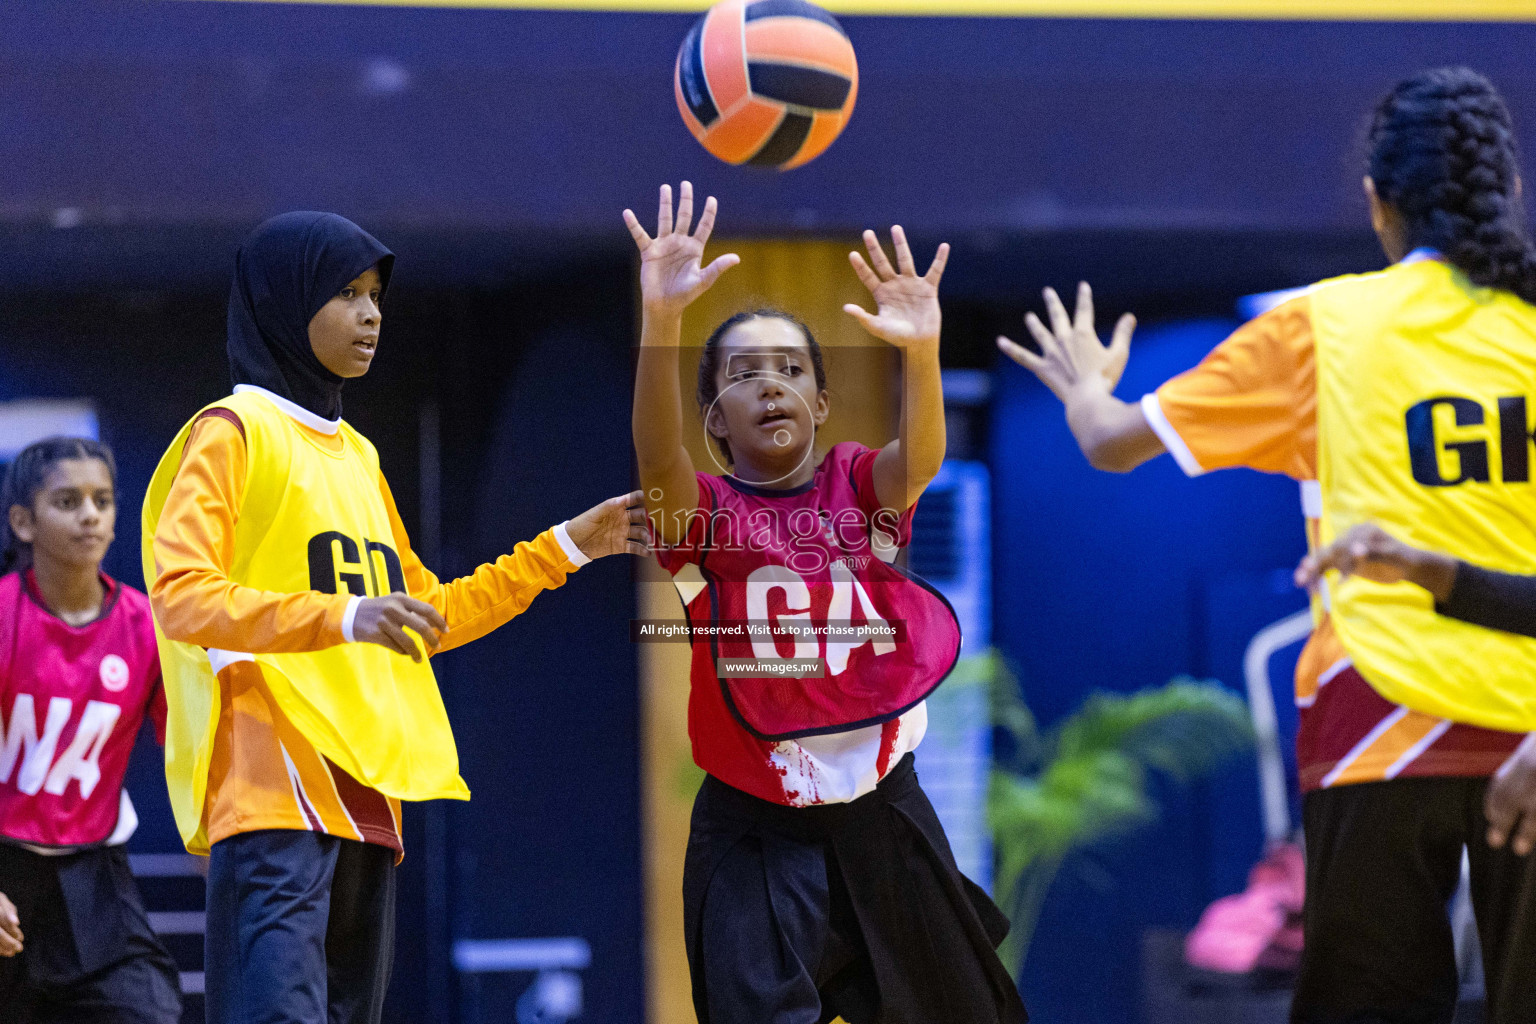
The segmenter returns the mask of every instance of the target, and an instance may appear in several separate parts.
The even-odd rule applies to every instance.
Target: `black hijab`
[[[277,215],[257,227],[238,250],[227,320],[228,352],[233,383],[255,385],[275,393],[330,421],[340,418],[342,378],[328,371],[315,355],[308,339],[308,325],[316,313],[348,283],[377,264],[382,289],[387,289],[394,257],[380,242],[347,219],[330,213],[299,211]]]

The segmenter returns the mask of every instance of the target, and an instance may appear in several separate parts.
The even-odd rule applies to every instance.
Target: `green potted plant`
[[[1016,974],[1021,969],[1047,893],[1063,862],[1072,852],[1155,822],[1160,811],[1148,788],[1153,772],[1179,783],[1192,781],[1252,744],[1252,730],[1245,702],[1216,683],[1183,678],[1129,694],[1099,693],[1090,696],[1079,710],[1042,734],[1020,694],[1018,683],[995,652],[975,657],[989,660],[992,680],[994,722],[1014,748],[994,765],[987,799],[996,860],[995,898],[1013,925],[999,954]]]

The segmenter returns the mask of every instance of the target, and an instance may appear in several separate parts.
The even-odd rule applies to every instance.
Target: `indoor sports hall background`
[[[1043,729],[1064,719],[1095,691],[1137,691],[1186,674],[1244,691],[1243,655],[1256,632],[1304,607],[1287,574],[1304,547],[1295,485],[1243,472],[1188,481],[1168,458],[1124,478],[1094,472],[1081,460],[1051,396],[991,346],[1049,286],[1093,282],[1102,320],[1131,309],[1142,321],[1121,395],[1132,398],[1193,363],[1240,321],[1240,298],[1382,265],[1360,190],[1362,125],[1372,102],[1397,79],[1427,65],[1470,63],[1499,85],[1527,139],[1536,131],[1536,6],[1521,0],[830,0],[859,53],[859,103],[845,134],[815,163],[786,175],[719,164],[689,137],[672,100],[672,58],[703,2],[273,3],[208,0],[8,0],[0,19],[0,456],[50,424],[97,430],[117,451],[125,511],[136,508],[155,460],[188,414],[226,390],[222,330],[235,244],[260,219],[293,208],[330,209],[360,222],[399,254],[378,368],[347,391],[347,416],[377,442],[406,520],[430,566],[453,575],[628,486],[634,252],[619,211],[649,207],[659,183],[687,179],[722,201],[717,238],[749,257],[722,302],[771,297],[833,327],[853,281],[842,256],[862,228],[905,224],[919,249],[954,245],[943,293],[953,469],[920,516],[912,563],[968,595],[971,654],[995,647]],[[680,952],[679,862],[691,789],[675,650],[631,644],[628,622],[670,600],[633,566],[614,558],[588,568],[497,634],[438,663],[474,801],[408,810],[391,1021],[692,1022]],[[1068,855],[1046,899],[1019,978],[1035,1020],[1073,1024],[1157,1021],[1168,966],[1158,952],[1216,897],[1239,890],[1264,844],[1255,760],[1248,751],[1186,785],[1155,778],[1156,818]],[[993,870],[982,804],[990,756],[1009,756],[1014,739],[993,729],[985,696],[958,688],[917,765],[943,805],[961,861],[983,878]],[[142,740],[129,781],[143,824],[131,848],[148,898],[194,992],[200,980],[200,881],[177,849],[153,742]],[[882,386],[842,384],[860,431],[890,429]],[[107,569],[138,586],[134,516],[124,514]],[[1283,649],[1270,667],[1284,710],[1288,667]]]

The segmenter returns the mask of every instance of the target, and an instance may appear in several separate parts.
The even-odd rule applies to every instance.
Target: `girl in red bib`
[[[840,1016],[850,1024],[1021,1023],[1028,1016],[995,950],[1008,924],[984,892],[960,874],[937,817],[917,782],[912,756],[927,726],[924,699],[947,675],[960,649],[959,625],[942,595],[889,563],[908,538],[914,504],[943,461],[945,439],[938,355],[940,317],[936,291],[949,250],[942,245],[926,275],[918,275],[901,227],[893,228],[894,267],[871,232],[864,233],[870,261],[852,253],[853,268],[876,300],[878,313],[845,306],[874,336],[902,349],[906,359],[900,436],[879,450],[842,442],[816,458],[816,433],[830,411],[821,351],[807,327],[788,314],[766,310],[735,315],[712,332],[700,363],[697,399],[708,433],[720,452],[719,475],[697,471],[683,443],[678,360],[682,311],[738,260],[733,254],[700,265],[717,209],[712,197],[692,232],[692,186],[683,182],[674,219],[670,186],[662,186],[656,238],[627,210],[625,220],[641,254],[643,321],[633,426],[641,479],[663,566],[672,573],[686,607],[692,644],[689,726],[695,762],[708,773],[695,804],[684,878],[685,925],[695,1008],[701,1024],[821,1024]]]
[[[175,1022],[181,1011],[176,966],[149,927],[123,846],[138,822],[122,782],[145,713],[152,717],[163,742],[165,702],[147,597],[101,573],[100,564],[115,534],[115,472],[110,450],[93,440],[51,437],[20,452],[7,474],[3,502],[7,511],[6,574],[0,578],[0,888],[15,904],[15,921],[0,922],[13,939],[0,952],[0,1003],[6,1020]]]

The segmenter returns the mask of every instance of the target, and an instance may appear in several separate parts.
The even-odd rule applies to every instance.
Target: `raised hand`
[[[590,558],[595,559],[624,552],[642,556],[648,552],[649,529],[643,493],[637,490],[627,494],[608,499],[569,521],[566,528],[571,540]]]
[[[647,234],[631,209],[623,210],[624,220],[641,254],[641,284],[642,302],[647,311],[657,314],[680,316],[684,308],[710,287],[725,271],[739,263],[737,254],[723,254],[706,267],[701,265],[702,256],[716,219],[717,204],[713,196],[707,199],[697,227],[690,231],[693,213],[692,183],[685,181],[680,186],[677,211],[674,219],[671,185],[661,185],[656,238]]]
[[[1084,281],[1079,286],[1075,315],[1070,317],[1055,290],[1047,286],[1043,293],[1051,323],[1049,330],[1033,312],[1026,315],[1025,324],[1041,349],[1039,355],[1001,335],[997,340],[998,348],[1020,365],[1031,371],[1065,403],[1072,392],[1082,386],[1091,386],[1111,393],[1117,385],[1125,367],[1135,323],[1134,315],[1126,314],[1117,321],[1109,347],[1103,346],[1095,331],[1093,301],[1090,286]]]
[[[897,259],[896,270],[892,266],[874,231],[866,230],[862,236],[870,256],[868,262],[856,250],[848,255],[855,271],[876,302],[877,312],[873,315],[855,303],[844,305],[844,311],[855,317],[870,334],[900,348],[938,342],[941,323],[938,288],[949,253],[949,244],[940,244],[926,275],[917,274],[911,250],[902,227],[892,226],[891,233]]]

